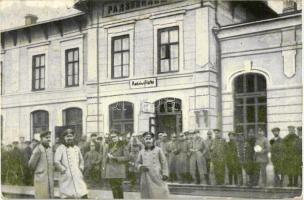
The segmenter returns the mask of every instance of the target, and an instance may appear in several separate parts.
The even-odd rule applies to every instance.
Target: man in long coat
[[[282,172],[283,168],[283,141],[279,134],[280,134],[280,128],[276,127],[272,129],[272,132],[274,136],[275,137],[270,140],[270,145],[271,145],[270,149],[271,153],[271,160],[273,164],[274,170],[274,186],[277,187],[282,187],[283,185],[283,178],[284,176]]]
[[[214,168],[214,172],[216,185],[223,185],[225,182],[225,163],[226,143],[224,139],[223,140],[222,135],[219,129],[214,129],[215,137],[216,138],[212,141],[211,148],[211,160],[213,164]]]
[[[126,164],[128,163],[129,159],[129,154],[125,142],[119,141],[118,134],[117,132],[112,132],[110,136],[111,140],[109,144],[105,144],[103,152],[102,171],[103,169],[102,175],[104,179],[108,179],[111,187],[113,196],[115,199],[119,199],[124,197],[123,192],[123,181],[126,177]]]
[[[197,130],[196,129],[193,133],[193,137],[191,138],[190,149],[190,172],[193,180],[196,180],[196,183],[199,184],[204,184],[206,183],[205,176],[207,174],[206,163],[204,156],[207,151],[207,150],[202,138],[199,135],[199,131]],[[198,171],[198,175],[199,177],[196,176],[196,172]]]
[[[226,161],[228,172],[229,184],[232,185],[234,180],[234,184],[237,185],[239,184],[239,174],[240,174],[242,169],[241,168],[239,157],[238,153],[237,144],[235,140],[235,133],[231,132],[228,133],[229,139],[228,143],[227,141],[226,150]]]
[[[169,198],[169,192],[167,184],[165,182],[168,178],[168,166],[166,158],[161,148],[154,145],[154,134],[152,133],[146,132],[142,135],[144,136],[144,141],[145,149],[141,150],[138,156],[136,164],[141,176],[140,187],[141,198],[146,199],[164,199]]]
[[[53,151],[51,147],[50,148],[51,136],[51,132],[47,131],[46,132],[42,132],[40,135],[41,141],[39,145],[34,149],[32,154],[28,163],[29,167],[34,170],[34,178],[35,198],[38,199],[50,199],[54,198],[54,187],[53,164]]]
[[[177,170],[176,168],[177,172],[178,179],[182,182],[180,183],[184,183],[187,181],[188,169],[188,159],[189,145],[188,140],[185,139],[185,134],[180,132],[179,139],[177,150]]]
[[[55,153],[54,164],[57,169],[61,174],[59,181],[59,190],[61,198],[88,198],[87,194],[88,194],[86,183],[85,183],[83,178],[84,162],[81,152],[79,147],[74,144],[74,131],[71,129],[66,129],[62,134],[63,140],[63,144],[59,145]]]
[[[283,166],[283,171],[284,175],[288,175],[289,182],[288,185],[290,187],[294,187],[298,186],[298,169],[299,167],[298,162],[298,158],[300,154],[299,150],[298,149],[299,137],[296,135],[294,126],[288,126],[288,130],[289,132],[287,136],[283,139],[283,150],[284,154],[283,161],[284,159]]]

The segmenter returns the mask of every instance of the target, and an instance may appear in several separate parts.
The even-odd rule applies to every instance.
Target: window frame
[[[128,34],[124,34],[126,35],[121,35],[112,37],[111,40],[111,78],[114,79],[118,79],[129,78],[130,76],[130,41],[130,35]],[[117,52],[118,53],[121,55],[121,66],[120,64],[121,70],[121,76],[119,77],[115,77],[114,74],[114,67],[115,69],[114,60],[114,56]],[[123,65],[124,67],[123,60],[123,54],[126,52],[128,52],[128,76],[123,76]],[[122,46],[123,44],[122,40],[126,38],[128,38],[129,47],[128,50],[123,50]],[[115,51],[114,46],[115,48],[115,40],[121,40],[121,50],[119,51]]]
[[[77,87],[81,84],[79,84],[80,80],[80,61],[80,54],[79,56],[80,50],[79,52],[79,47],[74,47],[76,48],[65,49],[65,86],[66,88],[71,87]],[[68,75],[68,70],[69,64],[72,64],[73,68],[72,71],[72,75]],[[69,52],[73,52],[73,61],[68,61],[68,56]],[[72,76],[72,83],[70,86],[68,83],[68,77],[71,76]],[[78,57],[76,61],[75,62],[74,57],[75,51],[78,51]],[[75,73],[75,63],[79,64],[78,65],[78,70],[77,68],[78,74]],[[75,84],[75,77],[77,74],[77,84]]]
[[[134,117],[134,104],[128,101],[119,101],[109,105],[109,126],[110,130],[114,128],[116,124],[117,125],[120,125],[120,129],[123,131],[126,131],[126,127],[129,125],[133,126],[132,127],[133,132],[134,130],[134,124],[135,126]],[[120,118],[116,119],[114,119],[114,117],[113,108],[117,106],[119,104],[121,105]],[[126,110],[125,110],[127,106],[130,106],[132,109],[132,118],[127,118]],[[119,129],[118,131],[120,131]]]
[[[157,29],[157,72],[158,74],[162,74],[178,72],[180,71],[180,44],[180,27],[177,25],[174,26]],[[166,45],[168,49],[168,53],[169,57],[167,58],[165,58],[169,60],[169,71],[165,72],[161,72],[161,50],[161,46],[162,48],[163,44],[161,44],[161,33],[163,32],[168,32],[168,42]],[[178,59],[177,63],[178,65],[177,70],[171,70],[171,59],[170,54],[171,48],[169,48],[173,45],[177,45],[178,55],[177,59]],[[174,31],[177,30],[177,37],[178,41],[176,42],[170,42],[170,31]]]
[[[256,134],[259,126],[264,126],[265,128],[265,132],[267,135],[267,83],[266,79],[263,75],[256,73],[246,73],[240,75],[236,77],[233,84],[234,84],[234,97],[233,95],[234,101],[234,127],[235,131],[237,131],[237,127],[242,127],[244,134],[247,135],[249,130],[247,130],[249,126],[254,126],[255,134]],[[247,85],[247,80],[249,75],[253,75],[253,82],[254,90],[250,92],[246,91],[248,90]],[[253,115],[254,121],[252,122],[248,122],[248,105],[254,107],[254,117]],[[265,121],[260,121],[259,119],[260,107],[265,107]],[[242,92],[238,92],[235,86],[236,86],[237,82],[242,75]],[[258,81],[264,79],[265,83],[265,87],[264,90],[259,90],[258,85]],[[237,122],[237,117],[239,114],[237,111],[237,107],[241,107],[241,111],[243,116],[240,122]],[[261,102],[259,100],[260,97],[265,98],[265,101]],[[247,100],[249,99],[253,99],[253,103],[248,103]],[[240,103],[236,100],[240,100],[243,102],[241,103]]]
[[[32,112],[31,113],[31,120],[32,118],[31,127],[31,135],[34,136],[35,134],[34,129],[35,131],[36,126],[33,125],[35,125],[34,120],[35,122],[34,118],[35,116],[33,115],[40,113],[45,113],[47,118],[48,119],[44,121],[47,121],[47,125],[42,127],[48,127],[47,128],[48,131],[50,127],[50,121],[49,112],[45,110],[36,110]],[[40,122],[39,124],[41,124]],[[43,126],[39,126],[41,127]]]
[[[34,55],[32,57],[32,91],[40,91],[45,90],[46,86],[46,72],[46,54],[44,53],[40,54]],[[40,66],[36,67],[36,58],[39,57],[40,57],[40,61],[41,63],[41,59],[42,55],[44,58],[44,65],[38,65]],[[44,86],[42,89],[41,84],[41,79],[42,81],[41,74],[41,69],[44,69],[44,76],[43,80],[44,82]],[[36,90],[35,85],[37,80],[39,81],[39,88],[37,89]],[[36,78],[36,73],[35,73],[38,68],[39,72],[39,79]]]

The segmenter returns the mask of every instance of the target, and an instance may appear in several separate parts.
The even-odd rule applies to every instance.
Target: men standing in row
[[[56,150],[54,160],[54,164],[61,174],[59,181],[59,190],[61,198],[88,198],[87,193],[88,195],[86,184],[83,179],[84,161],[79,147],[74,144],[74,131],[71,129],[66,129],[62,134],[63,140],[63,144],[59,145]]]
[[[226,143],[224,139],[223,140],[222,135],[219,129],[214,129],[215,137],[215,138],[212,142],[210,150],[211,152],[211,160],[213,164],[214,170],[215,179],[216,185],[223,185],[225,182],[225,159]]]
[[[276,127],[272,129],[272,132],[274,136],[274,138],[270,140],[271,149],[270,147],[271,155],[271,160],[273,164],[274,170],[274,186],[277,187],[282,187],[283,185],[283,176],[284,178],[283,171],[283,154],[284,156],[283,149],[283,141],[281,137],[280,136],[280,128]]]
[[[192,134],[193,134],[193,137],[191,138],[189,150],[190,158],[190,172],[193,180],[196,180],[196,184],[200,184],[201,183],[205,184],[206,183],[205,176],[207,173],[205,158],[204,157],[206,153],[206,147],[202,139],[199,134],[199,130],[195,130]],[[198,172],[198,178],[196,173],[196,172]]]
[[[31,169],[34,170],[34,177],[35,197],[37,199],[50,199],[54,198],[53,164],[53,151],[51,147],[50,148],[51,138],[51,132],[47,131],[46,132],[42,132],[40,135],[40,143],[33,151],[28,164]]]

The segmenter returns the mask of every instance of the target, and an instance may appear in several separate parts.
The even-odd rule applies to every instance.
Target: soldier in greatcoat
[[[214,129],[215,137],[215,138],[212,142],[210,149],[211,151],[211,160],[213,164],[214,170],[215,179],[216,185],[223,185],[225,182],[225,167],[226,163],[225,162],[226,144],[225,140],[222,137],[222,135],[219,129]]]
[[[274,186],[277,187],[282,187],[283,185],[283,176],[284,178],[283,171],[283,141],[281,137],[280,136],[280,128],[276,127],[272,129],[272,132],[274,136],[270,141],[270,145],[271,145],[270,149],[271,153],[271,159],[274,169]]]
[[[241,168],[238,153],[237,144],[235,140],[235,133],[231,132],[228,133],[229,139],[229,140],[227,143],[226,157],[226,161],[228,172],[229,184],[232,185],[234,180],[234,184],[238,185],[239,183],[239,175],[241,172]]]
[[[88,198],[88,192],[86,184],[83,177],[84,163],[83,157],[81,153],[80,148],[74,144],[74,131],[71,129],[66,129],[62,134],[63,144],[59,145],[56,150],[54,160],[54,164],[56,168],[60,173],[59,186],[59,192],[61,198]]]
[[[119,199],[124,197],[123,192],[123,181],[126,177],[126,164],[128,163],[129,159],[129,153],[127,147],[124,142],[120,141],[119,140],[118,133],[114,131],[110,134],[111,139],[109,142],[109,144],[105,144],[104,147],[103,153],[102,168],[103,169],[102,176],[103,178],[108,180],[110,184],[112,191],[113,196],[115,199]]]
[[[289,133],[285,137],[283,140],[283,150],[284,154],[283,159],[284,160],[283,165],[283,171],[284,175],[287,175],[289,180],[288,186],[290,187],[294,187],[298,186],[298,175],[299,167],[298,159],[301,154],[298,147],[299,139],[298,135],[296,135],[294,126],[288,126],[288,129]]]
[[[206,183],[205,176],[207,173],[205,157],[204,157],[207,151],[205,144],[199,134],[199,130],[195,130],[193,133],[193,137],[192,137],[189,149],[190,159],[190,172],[193,180],[196,180],[196,183],[199,184],[204,184]],[[196,172],[198,172],[198,176],[197,178]]]
[[[179,180],[183,183],[187,182],[188,168],[188,159],[189,145],[188,140],[185,139],[185,135],[184,133],[180,133],[179,138],[177,150],[177,175]]]
[[[28,163],[29,167],[34,170],[34,178],[35,198],[38,199],[50,199],[54,198],[54,181],[53,170],[54,172],[53,165],[53,151],[50,145],[51,141],[51,132],[47,131],[46,132],[42,132],[40,135],[41,141],[39,145],[33,150],[32,154]]]
[[[165,199],[169,198],[169,192],[167,184],[165,182],[168,178],[169,174],[168,173],[168,166],[166,158],[161,148],[154,145],[154,134],[146,131],[143,135],[145,148],[141,150],[138,156],[136,164],[141,176],[140,184],[140,188],[141,198],[146,199]]]
[[[298,127],[297,128],[297,134],[299,139],[297,141],[297,157],[296,161],[297,165],[296,171],[297,169],[297,176],[299,176],[300,180],[300,186],[302,186],[302,126]]]
[[[87,181],[88,182],[93,185],[98,183],[100,179],[100,169],[101,157],[99,153],[96,149],[96,146],[94,142],[91,142],[90,145],[90,149],[84,156],[84,176]]]
[[[172,134],[171,139],[171,140],[168,145],[168,156],[169,174],[169,180],[172,182],[179,180],[177,178],[177,155],[178,143],[177,139],[176,134]]]

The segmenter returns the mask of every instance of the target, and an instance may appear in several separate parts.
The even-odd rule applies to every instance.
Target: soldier
[[[75,141],[74,138],[75,134],[72,129],[66,129],[62,134],[63,144],[59,145],[56,150],[54,160],[54,164],[56,168],[61,174],[59,181],[59,192],[61,198],[88,198],[87,193],[88,195],[87,187],[83,179],[84,161],[79,147],[75,145]]]
[[[239,180],[238,180],[240,172],[241,172],[241,168],[239,159],[238,154],[237,148],[237,144],[235,140],[235,133],[231,132],[228,133],[229,139],[228,143],[227,141],[226,160],[228,170],[229,184],[232,185],[234,180],[234,184],[238,185],[239,184]]]
[[[238,156],[240,164],[240,172],[238,176],[239,185],[243,185],[243,178],[246,177],[246,173],[244,167],[245,149],[244,151],[245,140],[244,133],[240,132],[240,133],[235,134],[236,143],[237,147]]]
[[[25,185],[31,185],[33,184],[32,180],[33,181],[31,177],[33,176],[32,172],[28,166],[28,163],[30,159],[32,152],[32,148],[31,150],[30,143],[32,142],[28,141],[25,141],[24,144],[25,145],[23,149],[22,150],[23,159],[24,175],[24,181]]]
[[[19,143],[16,141],[14,141],[12,150],[8,152],[8,156],[7,165],[8,168],[6,176],[6,182],[11,185],[24,185],[23,180],[24,182],[24,174],[23,157],[21,152],[19,148]]]
[[[299,138],[297,143],[297,161],[296,159],[297,167],[297,175],[300,176],[300,182],[302,186],[302,127],[300,126],[301,127],[297,127],[297,133]]]
[[[193,136],[191,140],[189,152],[190,160],[190,172],[193,180],[196,180],[196,184],[205,184],[206,182],[205,177],[207,173],[205,157],[207,150],[202,138],[201,138],[199,134],[199,130],[196,130],[192,132]],[[198,174],[196,173],[197,171],[198,173]]]
[[[41,142],[33,151],[33,152],[28,163],[29,167],[34,170],[34,176],[35,198],[37,199],[50,199],[54,198],[54,188],[53,165],[53,151],[50,145],[51,141],[51,132],[47,131],[40,133]]]
[[[90,145],[90,151],[85,154],[84,159],[84,176],[89,183],[93,185],[97,184],[100,178],[100,174],[99,173],[100,169],[100,165],[99,165],[101,161],[100,159],[101,157],[99,153],[98,151],[97,153],[96,147],[94,142],[91,142]]]
[[[189,144],[187,140],[185,138],[185,133],[180,133],[179,138],[177,149],[177,169],[176,167],[178,179],[182,182],[180,183],[184,183],[187,181],[188,165],[188,157],[187,153],[189,152]]]
[[[212,132],[213,131],[209,130],[207,132],[207,139],[203,142],[205,142],[206,150],[207,150],[205,154],[206,166],[207,173],[206,176],[206,181],[209,186],[210,184],[210,169],[211,161],[210,150],[213,139],[212,136]]]
[[[116,131],[112,131],[110,135],[111,139],[110,143],[105,145],[104,147],[103,154],[102,167],[103,171],[102,174],[103,178],[108,179],[111,187],[113,196],[115,199],[124,197],[123,192],[123,181],[126,177],[126,164],[129,160],[129,156],[128,152],[127,147],[124,142],[119,141],[118,133]]]
[[[168,160],[168,143],[169,145],[168,137],[166,133],[163,133],[160,141],[159,146],[162,150],[165,155],[167,160]]]
[[[280,136],[280,128],[276,127],[272,129],[272,132],[274,136],[275,137],[270,140],[271,149],[270,147],[271,155],[271,160],[273,164],[274,170],[274,186],[277,187],[282,187],[283,185],[283,178],[284,176],[282,172],[283,168],[283,141],[281,137]]]
[[[259,165],[260,175],[261,180],[262,178],[262,187],[265,187],[267,183],[267,174],[266,167],[269,161],[268,158],[269,147],[267,138],[265,137],[265,133],[264,129],[260,127],[259,129],[258,127],[258,136],[256,140],[255,147],[254,146],[256,161]]]
[[[129,162],[128,173],[127,175],[131,185],[132,189],[135,189],[135,187],[137,183],[138,175],[137,170],[135,165],[136,161],[136,160],[141,149],[143,149],[143,145],[140,141],[137,136],[137,134],[133,133],[131,138],[127,146],[129,154]]]
[[[191,183],[193,181],[192,176],[190,172],[190,147],[193,135],[193,131],[185,131],[185,139],[187,143],[188,147],[187,156],[186,163],[187,171],[185,177],[186,177],[186,181],[187,183]]]
[[[253,129],[250,129],[248,133],[247,139],[245,140],[244,151],[244,168],[248,177],[247,182],[247,186],[255,186],[258,184],[259,178],[259,165],[256,161],[255,157],[255,153],[254,148],[256,140],[255,135],[253,131]]]
[[[172,182],[177,181],[177,170],[176,172],[177,166],[177,161],[176,163],[177,157],[177,152],[178,146],[176,134],[172,134],[171,136],[171,140],[168,145],[168,158],[169,172],[170,172],[169,176],[169,180]]]
[[[290,187],[295,186],[295,188],[298,184],[298,172],[297,174],[298,166],[298,154],[299,156],[298,145],[299,138],[295,133],[295,127],[293,126],[288,126],[288,134],[283,140],[283,151],[284,155],[283,160],[283,172],[285,176],[285,174],[288,176],[289,180],[288,186]]]
[[[226,144],[225,140],[222,137],[222,135],[219,129],[214,129],[215,137],[215,139],[213,140],[210,148],[211,152],[211,160],[213,164],[214,168],[215,181],[217,185],[223,185],[225,181],[225,160]]]
[[[169,192],[167,184],[165,182],[168,178],[168,166],[166,158],[164,154],[161,149],[154,144],[154,134],[146,131],[143,135],[145,148],[141,150],[136,161],[136,165],[141,175],[140,188],[141,198],[146,199],[165,199],[169,198]]]

